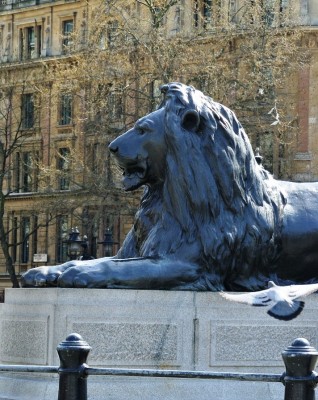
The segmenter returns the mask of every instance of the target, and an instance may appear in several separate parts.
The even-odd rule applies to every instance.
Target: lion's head
[[[280,238],[278,232],[283,204],[282,197],[270,176],[257,164],[247,135],[233,112],[192,87],[177,83],[170,83],[161,87],[164,99],[159,109],[138,121],[133,128],[112,142],[110,147],[124,173],[123,183],[126,190],[133,190],[142,185],[148,186],[135,221],[138,255],[184,258],[200,264],[202,268],[202,275],[197,283],[197,287],[217,289],[224,288],[235,290],[256,288],[265,283],[262,274],[267,275],[275,271],[268,271],[268,265],[274,265]]]
[[[110,144],[109,148],[116,157],[119,166],[123,172],[123,183],[125,190],[129,191],[134,190],[144,184],[155,185],[163,179],[166,151],[165,141],[164,137],[165,127],[164,120],[166,111],[162,108],[138,120],[135,124],[133,128],[128,131],[123,135],[116,139]]]

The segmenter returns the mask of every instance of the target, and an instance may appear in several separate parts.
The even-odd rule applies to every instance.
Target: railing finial
[[[67,336],[66,340],[62,342],[58,345],[57,350],[60,360],[60,364],[59,373],[60,377],[59,382],[59,387],[58,400],[87,400],[87,378],[85,371],[87,367],[86,363],[87,357],[91,348],[82,338],[79,334],[73,333]]]
[[[318,353],[316,349],[312,347],[307,339],[301,338],[296,338],[286,350],[281,353],[286,367],[286,372],[284,376],[285,390],[285,400],[315,400],[315,391],[314,393],[315,386],[313,379],[316,374],[314,370],[317,363]]]

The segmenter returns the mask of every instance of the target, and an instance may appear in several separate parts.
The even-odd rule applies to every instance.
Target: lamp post
[[[105,257],[109,257],[113,256],[113,246],[114,244],[118,244],[118,242],[114,242],[113,239],[112,231],[109,227],[107,228],[106,229],[104,235],[104,240],[99,242],[98,243],[98,244],[102,244],[104,248],[104,255]]]
[[[83,236],[82,245],[81,245],[83,249],[81,260],[90,260],[95,258],[93,256],[89,254],[89,244],[88,240],[87,235],[85,235]]]
[[[71,229],[68,240],[64,241],[67,243],[68,247],[68,255],[70,259],[70,260],[74,260],[80,257],[85,249],[86,248],[87,250],[87,237],[85,241],[80,238],[80,233],[77,227]]]

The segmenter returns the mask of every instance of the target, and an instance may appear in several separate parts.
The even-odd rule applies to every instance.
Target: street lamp
[[[82,246],[83,250],[81,260],[90,260],[95,258],[93,256],[89,254],[89,244],[87,235],[84,235],[83,238],[81,246]]]
[[[80,238],[80,233],[77,227],[71,229],[68,240],[64,242],[67,243],[68,249],[68,255],[71,261],[79,258],[80,257],[87,246],[87,237],[85,241]]]
[[[98,244],[102,244],[104,248],[104,255],[105,257],[109,257],[113,256],[113,245],[119,243],[113,241],[112,231],[109,227],[107,228],[106,229],[104,235],[104,240],[99,242],[98,243]]]

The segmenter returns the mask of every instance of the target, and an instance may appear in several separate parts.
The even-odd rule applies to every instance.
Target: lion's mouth
[[[146,182],[147,174],[147,167],[146,163],[138,163],[138,164],[127,166],[120,165],[121,170],[122,168],[123,173],[123,177],[122,182],[125,190],[127,191],[131,191],[136,189]]]

